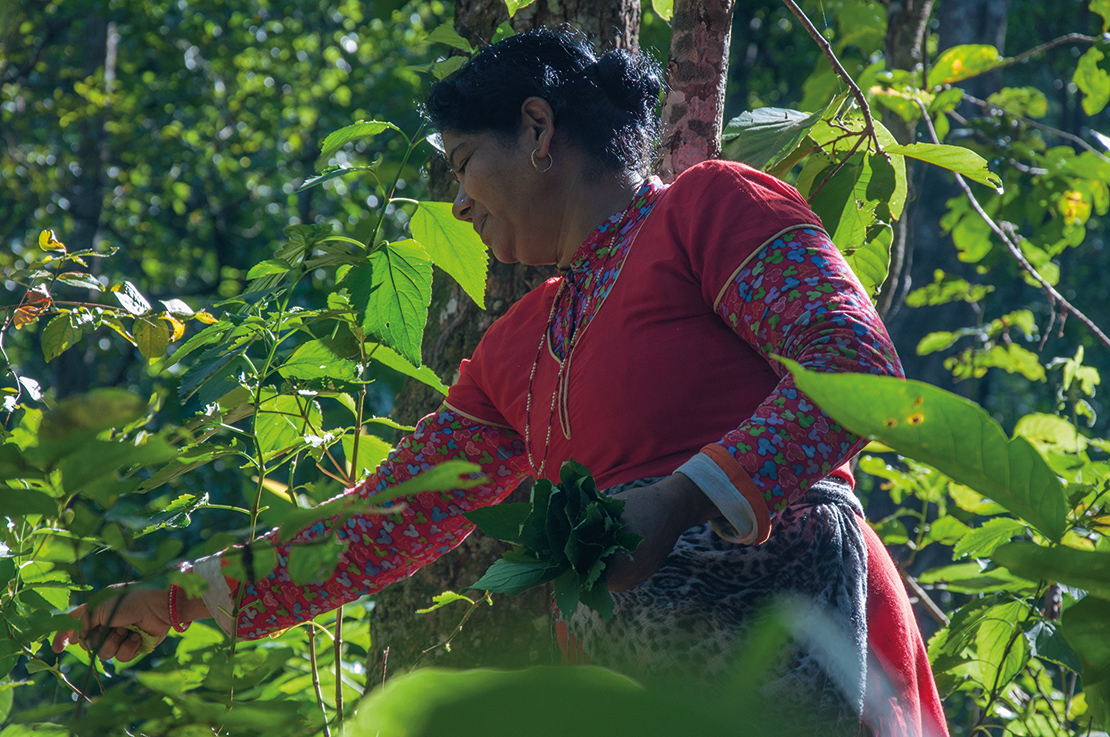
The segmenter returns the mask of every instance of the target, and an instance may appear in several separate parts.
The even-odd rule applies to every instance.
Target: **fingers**
[[[115,658],[126,661],[134,658],[138,646],[130,643],[132,636],[139,640],[138,635],[122,627],[106,628],[102,627],[95,627],[87,633],[85,640],[91,649],[97,648],[96,653],[103,661]]]

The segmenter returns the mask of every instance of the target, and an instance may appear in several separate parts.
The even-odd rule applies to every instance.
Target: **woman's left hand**
[[[626,555],[616,554],[608,560],[608,589],[613,592],[624,591],[637,585],[655,573],[673,548],[679,536],[692,526],[709,520],[718,513],[715,506],[697,485],[681,474],[673,474],[655,484],[618,493],[613,497],[625,501],[622,519],[628,530],[644,537],[631,560]]]

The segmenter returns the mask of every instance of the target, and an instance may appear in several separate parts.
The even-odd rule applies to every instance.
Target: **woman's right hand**
[[[160,643],[167,635],[171,625],[168,608],[168,592],[163,589],[138,588],[133,585],[122,584],[111,587],[120,590],[119,594],[108,598],[91,611],[83,604],[70,613],[81,623],[81,627],[56,633],[52,645],[54,652],[61,653],[67,645],[79,642],[88,650],[98,647],[96,654],[104,661],[113,658],[125,662],[134,659],[140,652],[143,640],[138,633],[126,628],[133,626],[155,638],[154,644]]]

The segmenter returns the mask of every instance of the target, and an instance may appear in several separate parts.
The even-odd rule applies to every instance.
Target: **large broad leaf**
[[[1002,188],[1002,181],[997,175],[989,170],[986,160],[973,151],[959,146],[925,143],[915,143],[907,145],[891,147],[888,151],[920,160],[953,171],[977,182],[997,188]]]
[[[1084,688],[1097,683],[1110,680],[1110,601],[1088,597],[1065,611],[1062,623],[1062,633],[1081,662]]]
[[[348,275],[347,280],[353,306],[362,313],[362,329],[375,336],[414,365],[421,365],[421,342],[431,295],[432,268],[424,250],[416,241],[406,240],[388,244],[373,253],[369,264],[354,267]]]
[[[897,139],[880,123],[875,120],[875,134],[879,144],[888,157],[874,156],[870,159],[871,181],[865,191],[868,199],[878,202],[876,210],[882,220],[888,222],[898,219],[903,211],[908,190],[904,155],[888,152],[898,145]],[[798,180],[798,188],[806,198],[812,197],[810,193],[825,177],[831,164],[847,159],[858,139],[850,135],[845,135],[846,131],[860,133],[866,124],[860,114],[845,115],[834,124],[826,120],[819,121],[810,132],[810,136],[823,152],[822,156],[812,156],[812,163],[808,162]],[[806,182],[807,170],[810,179]]]
[[[890,247],[893,241],[893,229],[887,224],[879,224],[868,231],[868,238],[862,246],[845,252],[844,256],[846,261],[859,280],[864,289],[872,299],[876,297],[888,273],[890,260]]]
[[[471,225],[454,217],[451,203],[441,202],[421,202],[411,222],[413,236],[424,248],[434,264],[444,270],[461,285],[466,292],[481,308],[485,309],[484,299],[488,266],[488,256],[486,248]]]
[[[518,503],[503,503],[477,509],[463,515],[473,523],[484,533],[496,539],[516,544],[520,542],[521,528],[531,509],[531,505],[524,502]]]
[[[28,515],[41,515],[51,518],[58,516],[58,502],[43,492],[27,489],[10,489],[0,488],[0,517],[8,516],[13,517]]]
[[[1072,80],[1083,93],[1082,106],[1087,115],[1092,116],[1102,111],[1110,101],[1110,73],[1103,69],[1101,63],[1105,59],[1105,55],[1098,47],[1091,47],[1080,59]]]
[[[872,176],[871,157],[865,153],[856,153],[840,168],[831,163],[815,177],[815,191],[810,197],[810,203],[837,247],[843,252],[852,252],[862,247],[866,243],[868,230],[877,222],[876,214],[877,200],[868,196],[867,192]]]
[[[1066,547],[1048,547],[1027,543],[1016,542],[1004,545],[995,550],[991,557],[998,564],[1004,566],[1012,572],[1029,580],[1036,581],[1043,579],[1057,582],[1085,590],[1091,595],[1104,599],[1110,599],[1110,553],[1104,552],[1079,550]]]
[[[280,395],[271,393],[260,403],[258,417],[255,427],[255,433],[261,452],[265,458],[270,458],[281,451],[303,444],[305,434],[315,435],[321,432],[322,418],[318,404],[311,399],[297,395]]]
[[[933,63],[928,72],[927,83],[929,87],[936,87],[957,82],[986,72],[1000,64],[1003,60],[996,47],[988,45],[965,44],[952,47],[944,51]]]
[[[745,112],[728,122],[721,136],[724,143],[724,153],[727,158],[745,163],[757,169],[769,169],[792,153],[804,139],[810,130],[821,118],[823,111],[811,114],[784,108],[761,108]]]
[[[326,137],[321,145],[321,152],[317,162],[325,162],[332,155],[346,144],[354,141],[370,138],[388,129],[400,132],[400,129],[391,123],[384,121],[360,121],[354,124],[346,126],[333,132]]]
[[[356,361],[352,360],[346,349],[354,345],[353,341],[338,341],[326,339],[307,341],[297,348],[279,369],[279,374],[288,379],[311,380],[329,379],[334,381],[349,382],[361,380]]]
[[[1027,521],[1052,541],[1059,541],[1065,530],[1067,506],[1062,484],[1040,454],[1024,437],[1007,438],[1001,427],[981,407],[965,399],[925,383],[861,374],[827,374],[803,370],[796,362],[780,359],[794,374],[796,384],[834,418],[858,435],[881,441],[899,453],[934,466],[958,483],[971,487]]]
[[[385,366],[404,375],[417,380],[434,389],[445,396],[448,390],[436,374],[428,367],[415,365],[407,359],[387,346],[371,343],[367,343],[365,347],[368,356]]]
[[[508,595],[514,595],[555,578],[561,572],[546,561],[522,562],[511,562],[503,558],[494,562],[481,578],[468,588],[483,589]]]

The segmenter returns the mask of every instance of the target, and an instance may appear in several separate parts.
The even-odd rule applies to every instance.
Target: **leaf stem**
[[[318,667],[316,645],[316,636],[313,630],[309,637],[309,651],[311,667],[311,679],[317,703],[324,717],[324,723],[323,732],[326,737],[331,737],[330,727],[328,723],[328,715],[323,699]]]

